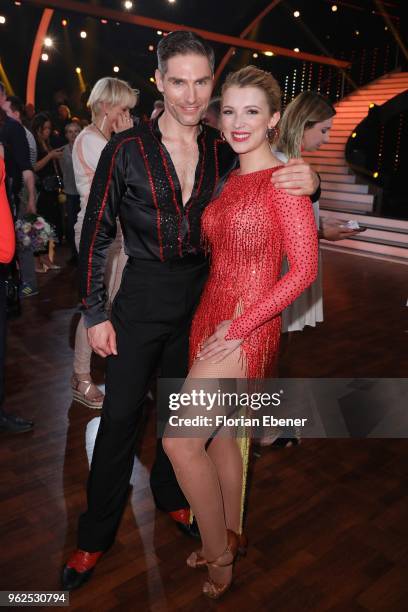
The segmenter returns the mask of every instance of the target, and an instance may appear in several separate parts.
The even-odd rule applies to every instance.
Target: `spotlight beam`
[[[29,103],[35,105],[36,81],[39,64],[42,52],[43,42],[46,36],[48,28],[54,12],[53,9],[46,8],[43,12],[37,31],[34,42],[31,54],[27,79],[26,96],[26,103]]]
[[[149,28],[156,30],[160,29],[165,31],[184,30],[190,30],[200,35],[205,39],[230,46],[240,47],[263,52],[269,50],[273,51],[275,55],[291,57],[292,59],[303,60],[345,68],[350,66],[350,62],[329,57],[321,56],[309,53],[297,53],[290,49],[255,41],[248,40],[237,37],[231,36],[174,23],[150,18],[134,14],[126,13],[101,6],[95,6],[74,0],[26,0],[27,4],[42,7],[46,6],[65,11],[70,11],[88,15],[99,19],[102,17],[115,21],[122,22]]]
[[[251,32],[265,16],[279,4],[283,0],[273,0],[268,6],[264,8],[262,12],[258,14],[256,18],[242,31],[239,37],[243,39],[248,36]],[[217,82],[221,75],[225,67],[231,58],[235,49],[234,47],[230,47],[226,54],[223,57],[217,67],[214,78],[215,83]]]
[[[381,0],[374,0],[374,3],[385,22],[391,31],[394,37],[396,43],[400,49],[405,58],[408,59],[408,49],[391,20],[389,15],[386,10],[384,4]]]

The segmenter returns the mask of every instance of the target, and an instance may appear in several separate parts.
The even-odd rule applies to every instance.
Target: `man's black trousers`
[[[208,273],[207,261],[196,256],[188,256],[175,262],[163,262],[130,259],[125,269],[121,287],[114,301],[111,318],[116,334],[118,355],[107,357],[106,388],[100,425],[96,439],[87,490],[89,508],[79,518],[78,548],[92,552],[107,549],[113,542],[126,501],[133,464],[141,411],[150,380],[158,369],[163,378],[182,378],[186,376],[188,365],[188,344],[190,324]],[[151,473],[151,485],[156,504],[166,512],[188,507],[188,503],[179,487],[169,460],[158,439],[156,460]]]

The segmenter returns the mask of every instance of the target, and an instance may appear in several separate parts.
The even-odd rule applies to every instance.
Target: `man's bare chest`
[[[195,147],[178,148],[180,147],[169,147],[167,148],[176,172],[182,193],[183,204],[185,205],[191,197],[194,186],[197,165],[199,156],[198,147],[194,146]]]

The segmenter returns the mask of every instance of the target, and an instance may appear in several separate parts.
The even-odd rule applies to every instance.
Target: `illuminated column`
[[[54,11],[53,9],[44,9],[37,31],[31,54],[27,80],[26,95],[26,103],[29,103],[35,105],[36,81],[40,59],[43,45],[43,41],[47,33],[49,25],[53,15]]]

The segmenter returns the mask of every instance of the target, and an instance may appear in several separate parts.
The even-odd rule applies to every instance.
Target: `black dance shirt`
[[[181,189],[175,168],[166,148],[162,142],[157,120],[141,122],[136,126],[113,137],[102,152],[93,181],[83,223],[79,259],[80,293],[86,327],[90,327],[108,319],[105,309],[106,295],[104,284],[104,273],[107,251],[116,234],[116,217],[120,219],[124,239],[125,251],[128,256],[142,260],[171,261],[196,254],[201,256],[201,215],[213,196],[217,184],[222,183],[236,163],[236,156],[226,142],[221,139],[218,131],[204,124],[197,139],[199,154],[192,194],[188,202],[183,206]]]
[[[7,116],[2,116],[0,122],[0,142],[4,147],[4,152],[6,172],[7,178],[13,180],[12,191],[17,194],[20,190],[22,185],[22,173],[27,170],[32,170],[30,158],[29,147],[25,131],[22,125],[15,120]]]

